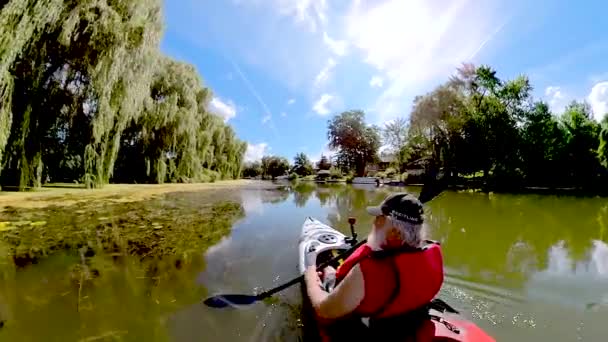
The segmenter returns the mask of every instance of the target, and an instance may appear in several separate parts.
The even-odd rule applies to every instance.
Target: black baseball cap
[[[388,196],[379,206],[371,207],[367,208],[368,213],[374,216],[378,216],[383,215],[392,217],[401,221],[408,222],[414,224],[419,224],[423,223],[423,207],[421,202],[417,198],[410,194],[406,193],[397,193]]]

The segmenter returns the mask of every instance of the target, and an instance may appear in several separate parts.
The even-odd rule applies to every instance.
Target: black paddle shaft
[[[304,281],[304,275],[300,275],[300,276],[274,288],[256,295],[232,294],[226,294],[210,297],[203,301],[205,305],[215,308],[233,307],[236,305],[249,305],[267,298],[283,290],[301,282]],[[327,261],[321,264],[316,268],[319,272],[331,264],[337,262],[338,260],[347,256],[367,241],[363,240],[355,245],[350,249]]]
[[[317,271],[321,271],[331,264],[335,263],[341,259],[348,256],[361,246],[366,243],[367,239],[364,239],[356,244],[350,249],[343,252],[331,259],[324,262],[317,266]],[[271,296],[276,293],[281,291],[304,280],[304,275],[302,275],[296,278],[295,278],[290,281],[272,289],[261,293],[255,296],[260,300],[264,299]]]

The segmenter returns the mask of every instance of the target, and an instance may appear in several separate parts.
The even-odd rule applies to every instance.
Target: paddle
[[[204,300],[204,304],[210,307],[217,308],[223,308],[236,305],[249,305],[267,298],[283,290],[301,282],[304,280],[304,274],[279,286],[256,295],[234,294],[222,294],[211,297]],[[443,180],[437,180],[433,178],[434,181],[425,183],[418,199],[423,203],[430,201],[442,192],[445,187]],[[355,245],[350,249],[323,263],[318,266],[316,270],[320,271],[329,265],[332,264],[354,252],[357,248],[366,243],[366,238]]]

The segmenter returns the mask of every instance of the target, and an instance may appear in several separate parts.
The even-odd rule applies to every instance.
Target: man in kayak
[[[424,307],[438,294],[443,281],[443,263],[441,250],[438,244],[425,241],[425,229],[422,203],[414,196],[404,193],[390,195],[377,207],[367,207],[368,213],[375,216],[372,229],[367,242],[348,257],[335,273],[336,287],[328,292],[314,266],[309,267],[305,274],[307,292],[317,316],[326,321],[338,321],[348,318],[370,318],[370,324],[414,312]],[[326,272],[324,278],[331,277],[332,271]]]

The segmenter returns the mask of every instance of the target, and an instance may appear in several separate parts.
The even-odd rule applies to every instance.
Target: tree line
[[[159,51],[163,25],[161,0],[112,0],[71,1],[63,0],[9,0],[0,5],[0,33],[3,48],[0,52],[0,182],[3,187],[13,186],[22,189],[41,186],[45,182],[83,182],[89,187],[97,187],[110,182],[150,182],[154,183],[204,181],[239,177],[246,145],[221,118],[209,112],[208,104],[212,96],[211,90],[205,87],[194,66],[170,59]]]
[[[336,115],[328,121],[327,137],[331,148],[335,151],[333,166],[357,176],[368,175],[368,166],[379,161],[379,150],[382,145],[389,147],[386,152],[393,156],[391,166],[400,173],[416,168],[443,170],[454,183],[488,189],[512,191],[525,187],[578,188],[597,192],[608,190],[608,115],[600,122],[595,121],[590,105],[584,102],[573,101],[560,113],[554,113],[545,101],[533,99],[530,81],[523,75],[510,80],[500,79],[492,67],[463,64],[448,80],[428,93],[414,98],[411,114],[388,122],[382,127],[367,124],[364,111],[351,110]],[[297,154],[293,165],[301,165],[304,154]],[[290,169],[288,161],[283,158],[285,165],[282,175]],[[259,174],[264,175],[268,172],[262,162]],[[306,174],[305,167],[295,167],[299,174]]]
[[[341,113],[328,122],[329,145],[337,151],[336,164],[344,170],[353,170],[357,176],[367,175],[366,166],[379,162],[378,151],[381,145],[388,146],[387,152],[393,157],[391,164],[399,173],[416,168],[443,170],[454,183],[497,190],[516,190],[523,187],[576,188],[595,191],[608,189],[608,115],[600,122],[595,121],[589,103],[573,101],[560,113],[552,113],[547,103],[533,98],[531,85],[527,76],[520,76],[512,80],[502,80],[491,67],[464,64],[453,76],[430,92],[414,99],[410,116],[397,118],[380,127],[365,124],[365,112],[354,110]]]
[[[304,177],[314,175],[316,171],[333,169],[333,165],[330,159],[323,154],[315,164],[310,160],[306,154],[301,152],[295,155],[292,164],[286,158],[279,156],[265,156],[259,161],[253,161],[245,164],[243,168],[243,176],[249,178],[275,179],[280,176],[288,175],[292,178]]]
[[[602,124],[594,120],[591,108],[587,103],[574,101],[569,104],[562,113],[552,113],[547,103],[533,98],[531,85],[527,76],[519,76],[512,80],[502,80],[491,67],[464,64],[452,78],[429,93],[415,98],[412,111],[407,121],[402,119],[385,126],[384,134],[390,142],[403,167],[414,161],[422,160],[445,171],[450,175],[461,180],[476,179],[487,188],[509,190],[521,187],[573,187],[594,190],[608,179],[607,156],[608,117],[604,116]]]
[[[454,183],[488,189],[512,191],[525,187],[575,188],[595,191],[608,191],[608,115],[600,122],[595,121],[589,103],[573,101],[560,113],[553,113],[547,103],[533,98],[531,85],[527,76],[519,76],[512,80],[501,80],[492,67],[463,64],[451,78],[428,93],[414,98],[411,115],[394,119],[380,127],[365,124],[365,114],[361,111],[348,111],[337,115],[328,122],[328,136],[331,147],[337,150],[337,164],[344,169],[354,170],[358,176],[366,175],[366,165],[378,162],[378,150],[381,144],[388,147],[387,152],[393,156],[392,165],[396,171],[403,172],[413,168],[421,168],[444,171]]]

